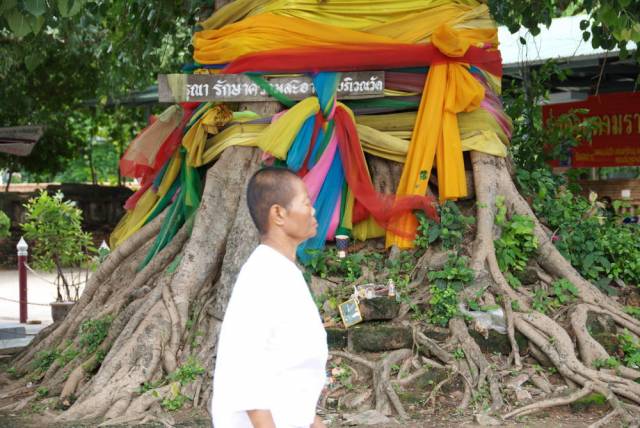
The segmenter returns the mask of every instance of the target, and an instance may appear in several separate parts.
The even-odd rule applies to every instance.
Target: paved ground
[[[56,275],[52,273],[35,273],[28,272],[27,289],[28,313],[27,324],[19,324],[19,304],[16,302],[19,298],[18,270],[0,270],[0,330],[9,331],[16,331],[11,329],[23,327],[26,333],[26,337],[9,338],[4,334],[0,340],[0,349],[11,348],[26,346],[37,332],[52,323],[50,303],[56,300],[56,287],[53,283]],[[38,324],[29,324],[34,322],[41,322]]]
[[[46,306],[36,305],[28,305],[28,321],[40,321],[44,324],[50,324],[52,321],[49,303],[55,301],[56,295],[56,289],[55,285],[51,283],[55,280],[56,275],[51,273],[40,273],[36,276],[28,271],[27,290],[27,302],[32,303],[42,304]],[[3,299],[19,300],[19,293],[18,270],[0,270],[0,322],[19,322],[19,303],[8,301]]]

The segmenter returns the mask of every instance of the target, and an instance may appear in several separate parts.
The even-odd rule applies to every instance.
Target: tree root
[[[492,400],[491,412],[497,411],[503,407],[504,403],[496,375],[477,344],[469,334],[466,325],[462,319],[456,318],[450,320],[449,325],[453,335],[463,349],[470,366],[476,366],[479,370],[475,387],[482,389],[488,380],[489,386],[489,390]]]
[[[453,380],[459,373],[455,367],[453,367],[449,375],[443,380],[438,383],[431,391],[427,400],[429,402],[431,402],[432,409],[436,409],[436,400],[437,394],[442,387],[446,384]],[[469,387],[471,385],[466,385]]]
[[[594,391],[591,383],[586,383],[582,389],[563,397],[557,397],[530,404],[519,408],[504,415],[502,419],[507,419],[515,417],[527,415],[547,408],[570,404],[584,397]]]
[[[408,357],[412,354],[410,349],[401,349],[392,352],[384,358],[374,362],[348,352],[338,351],[331,352],[331,355],[341,357],[352,361],[370,369],[373,374],[373,386],[375,394],[375,401],[376,411],[382,414],[388,415],[392,414],[391,408],[393,407],[400,418],[407,419],[407,414],[398,396],[393,387],[396,382],[390,380],[391,366]]]
[[[154,238],[160,229],[164,217],[164,212],[146,225],[110,254],[107,258],[91,276],[80,299],[61,323],[52,325],[52,330],[46,329],[40,332],[34,340],[34,344],[28,347],[20,354],[16,358],[14,365],[19,372],[28,372],[30,363],[35,357],[38,352],[54,347],[76,332],[81,322],[89,318],[89,313],[93,312],[105,300],[96,298],[96,294],[106,295],[110,293],[109,288],[105,284],[114,273],[114,272],[128,268],[135,259],[134,252],[143,257],[141,249]]]

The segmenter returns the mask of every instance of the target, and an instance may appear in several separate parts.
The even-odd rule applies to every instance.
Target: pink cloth
[[[312,203],[316,203],[315,202],[323,184],[335,156],[337,145],[337,138],[334,132],[328,145],[319,160],[309,172],[302,178],[307,188]]]
[[[334,240],[336,231],[338,227],[340,221],[340,217],[342,197],[342,191],[341,191],[336,203],[331,220],[327,234],[326,239],[327,241]]]

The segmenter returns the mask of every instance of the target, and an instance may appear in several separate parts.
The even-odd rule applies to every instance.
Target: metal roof
[[[600,48],[593,48],[590,40],[585,42],[582,36],[583,32],[580,28],[580,21],[589,19],[589,15],[584,14],[574,16],[557,18],[553,20],[549,28],[542,26],[539,35],[533,36],[526,28],[521,28],[517,33],[511,34],[505,26],[499,26],[498,35],[500,44],[499,48],[502,54],[503,66],[506,69],[523,62],[533,65],[542,63],[550,59],[580,61],[597,59],[605,55],[615,57],[619,55],[619,49],[607,50]],[[636,44],[630,41],[627,45],[627,50],[636,50]],[[520,37],[525,40],[526,44],[521,44]]]

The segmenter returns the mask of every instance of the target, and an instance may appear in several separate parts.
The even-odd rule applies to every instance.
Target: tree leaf
[[[79,12],[80,12],[85,3],[85,0],[73,0],[73,4],[70,9],[69,11],[69,15],[67,16],[71,17],[75,15]]]
[[[57,4],[59,12],[62,17],[67,17],[69,16],[70,6],[70,1],[73,1],[71,0],[57,0]]]
[[[35,53],[33,54],[27,55],[24,59],[24,61],[25,65],[30,72],[34,71],[39,65],[43,63],[44,59],[42,55]]]
[[[30,22],[31,28],[34,34],[38,34],[42,28],[45,21],[45,20],[44,16],[41,16],[37,17],[31,17]]]
[[[3,0],[0,4],[0,14],[4,14],[3,13],[12,9],[17,5],[17,0]]]
[[[31,32],[31,27],[28,21],[24,15],[20,13],[17,9],[14,9],[6,15],[6,19],[11,30],[17,37],[23,37]]]
[[[46,9],[46,4],[45,0],[23,0],[23,3],[25,10],[35,17],[40,17],[45,13]]]

